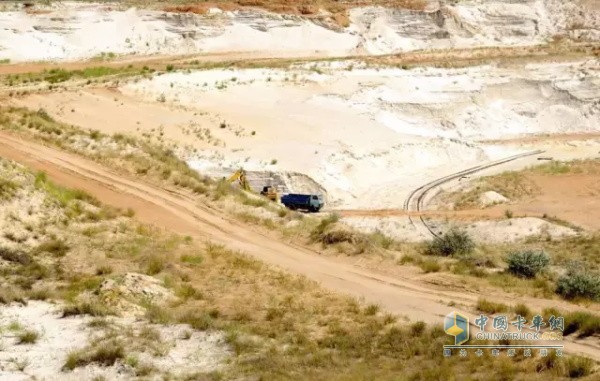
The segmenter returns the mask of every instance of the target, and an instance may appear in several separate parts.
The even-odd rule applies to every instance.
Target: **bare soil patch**
[[[600,230],[600,176],[596,174],[572,174],[559,176],[531,174],[527,177],[541,189],[534,197],[514,202],[509,205],[496,205],[489,210],[498,213],[509,209],[519,214],[543,216],[560,219],[591,230]]]
[[[469,191],[460,191],[447,195],[442,195],[441,199],[445,199],[453,203],[455,208],[462,209],[464,213],[476,208],[482,194],[488,191],[496,191],[509,198],[510,202],[496,205],[483,209],[493,215],[518,216],[531,216],[542,217],[555,222],[566,224],[572,224],[590,230],[600,230],[600,160],[588,160],[563,163],[559,162],[553,162],[518,172],[509,172],[477,180]]]

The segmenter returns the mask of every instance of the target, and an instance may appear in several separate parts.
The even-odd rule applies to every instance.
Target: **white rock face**
[[[502,203],[505,203],[509,201],[509,199],[495,191],[490,191],[483,193],[480,197],[480,204],[485,207],[485,206],[489,206]]]
[[[164,95],[166,102],[185,106],[215,115],[231,124],[256,132],[256,136],[245,138],[223,137],[226,147],[211,148],[188,160],[193,167],[205,172],[211,167],[240,168],[257,171],[274,170],[268,163],[277,158],[277,170],[305,173],[324,187],[328,194],[328,207],[369,208],[401,207],[407,192],[429,181],[471,166],[513,155],[520,149],[488,142],[543,133],[600,132],[600,67],[597,61],[583,62],[537,65],[515,68],[485,66],[460,69],[430,69],[365,68],[360,62],[338,62],[310,65],[283,70],[254,69],[248,70],[211,70],[188,73],[170,73],[122,86],[122,92],[153,101]]]
[[[422,11],[376,7],[355,8],[350,11],[350,26],[344,29],[328,27],[331,23],[314,21],[299,16],[281,15],[255,10],[227,12],[214,11],[204,15],[172,13],[136,9],[116,10],[109,5],[64,2],[47,8],[47,12],[29,14],[22,10],[11,10],[0,12],[0,58],[15,61],[59,60],[76,60],[90,58],[105,52],[120,54],[184,54],[206,52],[263,52],[275,55],[313,55],[386,54],[419,49],[488,46],[527,45],[544,43],[558,35],[575,39],[599,40],[600,36],[600,9],[593,1],[531,0],[517,2],[508,0],[487,1],[469,0],[455,3],[432,4]]]

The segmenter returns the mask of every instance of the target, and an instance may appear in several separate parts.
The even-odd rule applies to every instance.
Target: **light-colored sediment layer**
[[[439,222],[431,221],[427,223],[436,231],[443,232],[448,230],[449,226],[455,226],[465,231],[478,243],[501,243],[514,242],[535,236],[544,235],[556,239],[577,235],[577,232],[570,228],[532,217],[498,220],[487,220],[468,223],[460,222]],[[365,232],[374,232],[378,231],[397,240],[416,242],[431,239],[431,236],[424,236],[404,215],[395,217],[379,217],[375,218],[365,217],[344,217],[341,222]]]
[[[187,156],[191,165],[203,171],[216,167],[234,168],[242,166],[248,170],[284,170],[305,173],[321,184],[329,192],[330,206],[349,208],[401,207],[407,192],[429,181],[480,163],[509,156],[526,148],[497,143],[480,143],[485,140],[501,140],[535,134],[597,133],[600,125],[600,73],[597,61],[561,64],[532,65],[516,68],[502,68],[490,66],[455,69],[422,69],[365,68],[356,62],[334,62],[282,70],[259,69],[239,70],[213,70],[200,72],[167,74],[124,86],[121,91],[154,102],[158,100],[216,115],[228,124],[240,129],[240,134],[223,138],[223,144]]]
[[[376,7],[355,8],[349,11],[350,25],[345,28],[338,27],[325,12],[320,18],[273,14],[255,9],[246,9],[229,12],[213,9],[205,15],[137,9],[120,10],[106,4],[61,2],[34,13],[4,5],[5,12],[0,12],[0,58],[14,61],[69,60],[88,59],[104,53],[148,55],[146,54],[185,54],[205,52],[268,52],[274,55],[319,55],[384,54],[420,49],[486,46],[532,45],[545,43],[559,35],[576,39],[598,40],[600,36],[600,11],[594,3],[582,1],[543,0],[516,2],[507,0],[499,1],[473,1],[452,3],[432,2],[422,11]]]

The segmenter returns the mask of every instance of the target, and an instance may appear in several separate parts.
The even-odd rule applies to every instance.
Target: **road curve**
[[[491,162],[469,168],[429,182],[412,191],[408,196],[404,203],[404,210],[408,212],[420,212],[424,211],[425,199],[429,192],[437,187],[461,177],[475,173],[522,158],[540,154],[544,152],[543,150],[536,150],[515,155]],[[409,220],[413,226],[420,226],[422,230],[427,234],[424,235],[431,235],[435,237],[439,236],[427,223],[422,214],[415,216],[410,213],[407,213]]]

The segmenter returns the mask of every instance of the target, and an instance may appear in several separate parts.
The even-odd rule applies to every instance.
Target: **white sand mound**
[[[481,195],[479,200],[481,205],[485,207],[485,206],[489,206],[502,203],[505,203],[509,201],[509,199],[497,192],[493,191],[487,191]]]

